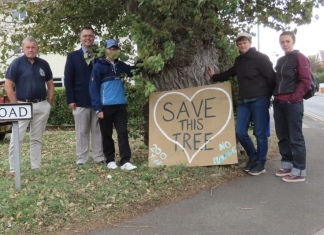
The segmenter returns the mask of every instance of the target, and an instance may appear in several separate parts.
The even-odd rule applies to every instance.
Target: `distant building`
[[[49,53],[45,55],[40,53],[38,56],[41,58],[45,59],[49,63],[53,73],[53,76],[57,82],[56,81],[55,86],[64,86],[63,82],[64,68],[65,63],[66,59],[66,56],[56,54],[52,53]],[[13,50],[11,56],[7,59],[6,63],[1,65],[1,70],[2,68],[5,72],[7,66],[16,58],[23,55],[20,45],[17,45],[17,49]],[[17,20],[18,22],[22,24],[24,19],[28,16],[27,12],[25,11],[21,12],[14,8],[11,12],[11,19]],[[7,3],[12,2],[10,3],[18,2],[15,0],[0,0],[0,7],[4,7]],[[10,32],[10,24],[6,23],[6,21],[2,22],[1,20],[0,24],[0,28],[1,26],[3,28],[8,27],[8,32]],[[0,19],[2,19],[4,15],[0,15]],[[36,0],[30,0],[33,1],[38,1]],[[10,17],[9,20],[10,22]],[[1,51],[0,54],[1,56]]]
[[[49,54],[38,54],[38,58],[39,57],[46,60],[49,64],[53,73],[54,82],[56,87],[60,87],[64,86],[64,82],[63,84],[64,78],[64,68],[66,60],[66,56],[61,55],[52,53],[47,53]],[[22,52],[17,50],[17,51],[14,56],[13,56],[9,59],[8,59],[6,63],[9,65],[14,59],[18,57],[23,55],[23,53]]]
[[[46,60],[49,64],[52,70],[54,82],[56,87],[64,87],[64,70],[66,59],[66,55],[57,54],[53,52],[49,52],[46,54],[41,53],[42,49],[40,46],[40,52],[37,56]],[[0,70],[4,69],[16,58],[23,55],[20,45],[17,45],[17,49],[11,52],[11,56],[7,59],[5,64],[0,64]],[[23,21],[28,15],[26,11],[20,12],[14,8],[11,13],[11,19],[14,19],[23,24]],[[101,36],[97,35],[93,43],[99,47],[103,45],[102,41],[103,39]],[[5,5],[10,2],[15,4],[18,0],[0,0],[0,7],[6,6]],[[80,44],[78,41],[76,44],[75,50],[80,49]],[[6,26],[0,21],[0,22],[0,28]],[[31,2],[37,2],[40,0],[28,0]],[[0,15],[0,19],[1,20],[2,15]],[[132,59],[129,60],[132,62]],[[1,57],[1,50],[0,55]],[[29,35],[32,36],[34,35]]]
[[[324,50],[319,50],[319,51],[317,55],[318,58],[321,64],[322,65],[320,66],[324,68]]]
[[[66,57],[67,56],[49,52],[51,53],[43,54],[38,54],[38,58],[39,57],[46,60],[49,64],[52,70],[53,74],[54,83],[55,87],[64,87],[64,70],[66,59]],[[23,55],[22,51],[20,46],[15,52],[14,50],[14,55],[9,59],[7,60],[7,64],[11,64],[12,60],[18,57]],[[100,36],[96,36],[94,44],[99,45],[102,39]],[[77,49],[76,50],[80,48],[80,45],[77,45],[75,49]]]

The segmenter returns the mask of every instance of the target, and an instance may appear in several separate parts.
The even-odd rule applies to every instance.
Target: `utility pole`
[[[260,24],[258,20],[257,27],[257,38],[258,42],[257,47],[258,51],[260,51]]]

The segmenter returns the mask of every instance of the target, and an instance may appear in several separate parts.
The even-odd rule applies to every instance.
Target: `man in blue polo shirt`
[[[23,120],[18,122],[19,130],[19,142],[21,147],[28,126],[30,123],[30,151],[31,169],[36,170],[40,169],[41,159],[42,137],[45,130],[54,96],[54,86],[52,72],[48,63],[43,59],[36,57],[38,50],[38,45],[36,40],[32,37],[26,37],[22,43],[22,50],[24,55],[14,60],[10,65],[6,73],[6,80],[4,86],[11,103],[28,102],[33,103],[33,120]],[[10,174],[14,175],[15,171],[14,158],[14,148],[13,144],[14,136],[12,132],[9,150],[9,158]],[[46,92],[46,84],[48,90]]]

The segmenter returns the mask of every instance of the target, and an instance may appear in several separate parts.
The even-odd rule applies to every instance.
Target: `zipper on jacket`
[[[117,73],[117,69],[116,66],[118,63],[118,62],[115,64],[110,62],[110,61],[106,59],[106,60],[112,67],[112,71],[116,74]]]
[[[116,70],[117,70],[115,65],[111,63],[112,67],[112,71],[116,74]]]
[[[106,88],[106,84],[104,82],[101,87],[101,102],[103,106],[105,103],[105,94],[104,96]]]
[[[283,70],[284,66],[287,62],[288,61],[288,57],[286,57],[286,61],[282,64],[280,71],[281,75],[281,80],[279,84],[278,93],[279,94],[281,94],[280,89],[281,91],[281,87],[283,80]]]

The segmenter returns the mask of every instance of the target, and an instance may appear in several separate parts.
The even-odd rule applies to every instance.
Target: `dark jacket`
[[[280,100],[292,102],[301,102],[311,83],[311,77],[310,64],[307,58],[296,50],[287,53],[282,57],[278,59],[277,64],[275,68],[276,72],[276,86],[273,94],[275,98]]]
[[[273,90],[275,86],[275,73],[273,69],[272,64],[268,56],[259,52],[254,48],[250,48],[249,51],[236,57],[234,65],[230,69],[225,72],[218,74],[216,74],[211,77],[212,81],[225,81],[232,77],[236,75],[239,88],[239,99],[250,98],[255,98],[265,96],[270,98],[272,94]]]
[[[72,52],[67,55],[67,60],[65,65],[64,78],[64,83],[66,91],[67,104],[76,103],[76,107],[91,107],[91,104],[89,90],[89,85],[93,63],[87,64],[84,58],[84,54],[81,47],[79,50]]]
[[[100,58],[94,67],[92,73],[89,88],[91,99],[92,108],[98,112],[102,111],[102,106],[111,105],[127,104],[123,80],[123,77],[132,77],[132,70],[136,68],[135,66],[131,66],[117,59],[113,63],[109,61],[104,58]]]

